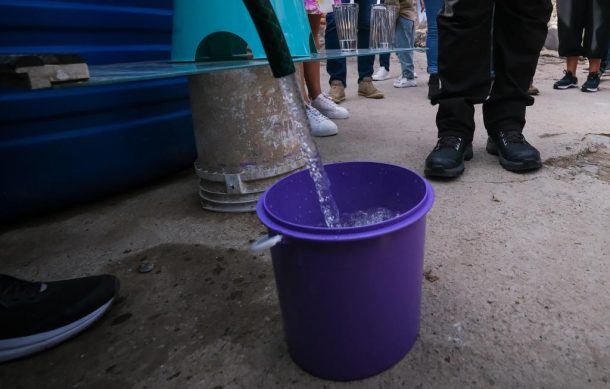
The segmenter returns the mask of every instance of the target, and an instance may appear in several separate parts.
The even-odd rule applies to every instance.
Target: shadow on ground
[[[5,365],[0,368],[0,380],[5,388],[40,387],[40,382],[46,388],[86,387],[91,388],[147,387],[146,382],[156,383],[173,380],[171,387],[184,387],[190,381],[204,382],[206,387],[214,387],[215,376],[222,376],[222,366],[231,362],[224,360],[229,356],[240,355],[244,362],[250,361],[266,366],[275,364],[275,360],[286,357],[272,271],[270,263],[248,252],[231,249],[218,249],[197,245],[164,244],[139,253],[129,253],[109,265],[108,272],[118,276],[122,284],[120,296],[106,316],[87,331],[61,346],[28,359]],[[149,273],[140,273],[138,269],[143,261],[154,266]],[[29,371],[28,375],[10,373],[18,363],[20,372]],[[230,348],[240,352],[225,352]]]

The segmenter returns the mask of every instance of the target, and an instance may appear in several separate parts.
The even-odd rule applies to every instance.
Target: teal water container
[[[174,0],[173,37],[171,57],[172,61],[183,62],[238,59],[247,57],[246,46],[250,49],[254,59],[262,59],[266,57],[260,38],[248,12],[242,0],[227,0],[220,2],[215,2],[196,0]],[[278,17],[292,56],[309,56],[314,49],[311,32],[307,16],[304,7],[303,0],[270,0]]]

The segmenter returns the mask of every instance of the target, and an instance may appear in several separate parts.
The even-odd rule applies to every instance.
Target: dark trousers
[[[361,0],[355,2],[359,4],[357,39],[357,48],[369,48],[370,27],[371,7],[374,0]],[[327,61],[327,71],[330,76],[329,82],[340,79],[345,87],[347,71],[345,59],[333,59]],[[333,13],[328,13],[326,17],[325,43],[326,49],[340,49],[336,27],[335,19]],[[364,77],[373,76],[374,56],[370,56],[358,56],[357,60],[359,77],[358,82]],[[342,2],[349,2],[345,0]]]
[[[557,5],[558,23],[559,55],[567,57],[570,56],[584,56],[590,58],[605,59],[607,55],[607,50],[610,37],[610,0],[558,0]]]
[[[384,67],[385,69],[389,71],[390,67],[390,54],[380,54],[379,57],[379,61],[380,67]]]
[[[533,104],[533,98],[527,95],[528,87],[533,79],[539,56],[547,34],[547,24],[552,11],[551,0],[446,0],[437,18],[439,37],[438,59],[441,93],[432,100],[439,105],[436,121],[440,136],[455,135],[471,142],[474,132],[474,104],[483,103],[484,126],[490,134],[503,130],[523,131],[526,106]],[[492,65],[495,77],[491,77]]]

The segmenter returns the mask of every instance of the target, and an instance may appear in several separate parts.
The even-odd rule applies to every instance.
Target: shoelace
[[[336,104],[329,98],[326,95],[322,94],[321,94],[319,98],[321,102],[325,109],[334,109],[336,108]]]
[[[442,137],[438,140],[436,148],[437,150],[445,147],[449,147],[458,150],[462,142],[462,138],[455,136],[444,136],[446,137]]]
[[[0,276],[0,305],[6,307],[15,302],[34,299],[41,291],[41,288],[46,286],[40,282],[34,283],[21,280],[8,276]]]
[[[317,122],[321,122],[329,119],[316,109],[311,106],[307,105],[306,110],[307,108],[307,113],[311,115],[311,118],[315,120]]]
[[[506,144],[527,144],[527,143],[524,137],[521,133],[515,131],[512,131],[508,132],[500,132],[500,135],[504,140]]]

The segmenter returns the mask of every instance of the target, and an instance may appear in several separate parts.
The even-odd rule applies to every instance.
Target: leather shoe
[[[487,142],[486,151],[491,154],[499,156],[499,162],[504,169],[515,172],[519,172],[538,169],[542,167],[542,163],[539,151],[527,142],[522,134],[518,131],[499,131],[496,133],[490,134]]]
[[[438,142],[426,159],[424,172],[427,177],[437,177],[452,178],[457,177],[463,173],[465,168],[463,161],[468,161],[473,158],[472,144],[469,142],[467,143],[463,138],[455,136],[444,136],[439,138]]]

